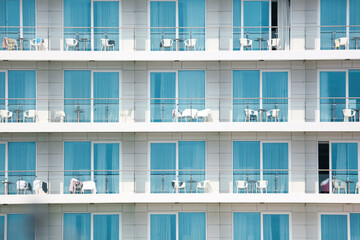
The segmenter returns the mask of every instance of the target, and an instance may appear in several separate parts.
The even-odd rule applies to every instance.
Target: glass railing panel
[[[176,171],[162,170],[154,170],[150,172],[150,192],[153,193],[172,193],[176,192],[174,186],[176,179]]]
[[[64,102],[64,110],[66,117],[66,122],[90,122],[91,118],[91,100],[83,99],[85,100],[77,99],[71,99],[69,100],[65,99]]]
[[[323,122],[340,122],[344,121],[344,119],[343,110],[346,109],[346,99],[337,98],[335,99],[327,99],[323,98],[321,99],[320,100],[320,121]]]
[[[336,40],[342,38],[346,37],[346,27],[340,26],[342,27],[331,26],[333,27],[321,27],[320,32],[320,49],[323,50],[346,49],[346,46],[343,45],[336,42]]]

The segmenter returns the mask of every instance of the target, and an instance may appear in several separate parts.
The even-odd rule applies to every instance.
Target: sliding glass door
[[[91,238],[91,214],[89,213],[65,213],[63,216],[63,240],[71,239],[86,240],[90,240]]]
[[[150,239],[153,240],[159,240],[157,239],[166,240],[175,240],[177,239],[176,234],[176,228],[177,230],[176,223],[176,214],[151,214],[150,217]]]
[[[93,240],[104,240],[102,239],[111,240],[119,240],[120,233],[119,228],[119,215],[112,214],[107,215],[99,214],[94,214],[93,217]]]
[[[347,219],[347,215],[329,215],[325,214],[327,215],[321,215],[321,240],[348,240]]]
[[[36,220],[34,215],[28,214],[8,214],[7,217],[7,239],[12,239],[31,240],[35,240],[35,234]]]

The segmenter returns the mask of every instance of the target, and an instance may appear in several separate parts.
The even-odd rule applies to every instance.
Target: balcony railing
[[[176,27],[120,27],[116,28],[111,27],[16,27],[0,26],[0,38],[3,42],[2,50],[29,51],[140,51],[254,51],[270,50],[274,51],[298,49],[314,50],[349,49],[359,49],[360,25],[346,25],[344,26],[273,26],[263,27],[257,26],[235,27],[229,26],[191,27],[182,28]]]
[[[301,169],[230,169],[214,170],[194,169],[188,170],[180,169],[132,170],[112,170],[66,170],[40,171],[36,170],[24,171],[1,171],[0,195],[51,194],[165,194],[270,194],[290,194],[294,193],[313,194],[317,193],[324,194],[358,194],[360,189],[359,170]],[[319,187],[306,190],[300,190],[295,187],[300,183]]]
[[[249,123],[258,122],[289,122],[293,121],[302,122],[306,121],[311,122],[317,121],[324,122],[358,122],[360,111],[360,98],[282,98],[277,98],[138,98],[134,99],[126,98],[72,98],[60,99],[34,98],[0,99],[0,123],[49,122],[74,123],[96,123],[101,122],[106,123],[163,122],[185,122],[189,123],[212,122],[245,122]],[[304,113],[315,115],[319,113],[318,119],[311,118],[295,119],[291,118],[292,110],[299,110],[299,105]],[[292,106],[296,104],[296,109]]]

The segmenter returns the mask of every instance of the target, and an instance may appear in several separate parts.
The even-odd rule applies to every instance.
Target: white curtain
[[[280,45],[283,50],[288,50],[290,41],[289,40],[290,33],[290,29],[287,27],[290,26],[290,0],[278,0],[278,38],[280,38]]]

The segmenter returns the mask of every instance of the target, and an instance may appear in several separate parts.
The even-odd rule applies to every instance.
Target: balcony
[[[166,169],[162,170],[95,170],[39,171],[2,171],[2,185],[0,186],[1,204],[48,203],[56,204],[63,203],[140,203],[144,202],[151,203],[170,203],[174,202],[193,203],[201,202],[214,203],[256,203],[260,202],[271,203],[359,203],[358,195],[360,186],[358,179],[358,170],[341,170],[267,169],[200,170],[177,170]],[[304,191],[301,185],[306,184],[316,184],[319,190],[311,191]],[[325,176],[323,171],[327,171],[326,179],[320,182]]]
[[[155,61],[207,61],[270,60],[329,60],[360,59],[359,55],[356,50],[360,48],[358,26],[332,26],[322,27],[318,26],[264,27],[198,27],[194,28],[138,27],[100,27],[84,28],[76,27],[1,27],[4,31],[0,35],[4,41],[1,60],[38,61],[50,60],[59,61]],[[347,35],[345,29],[350,29]],[[334,50],[338,50],[335,55]]]

